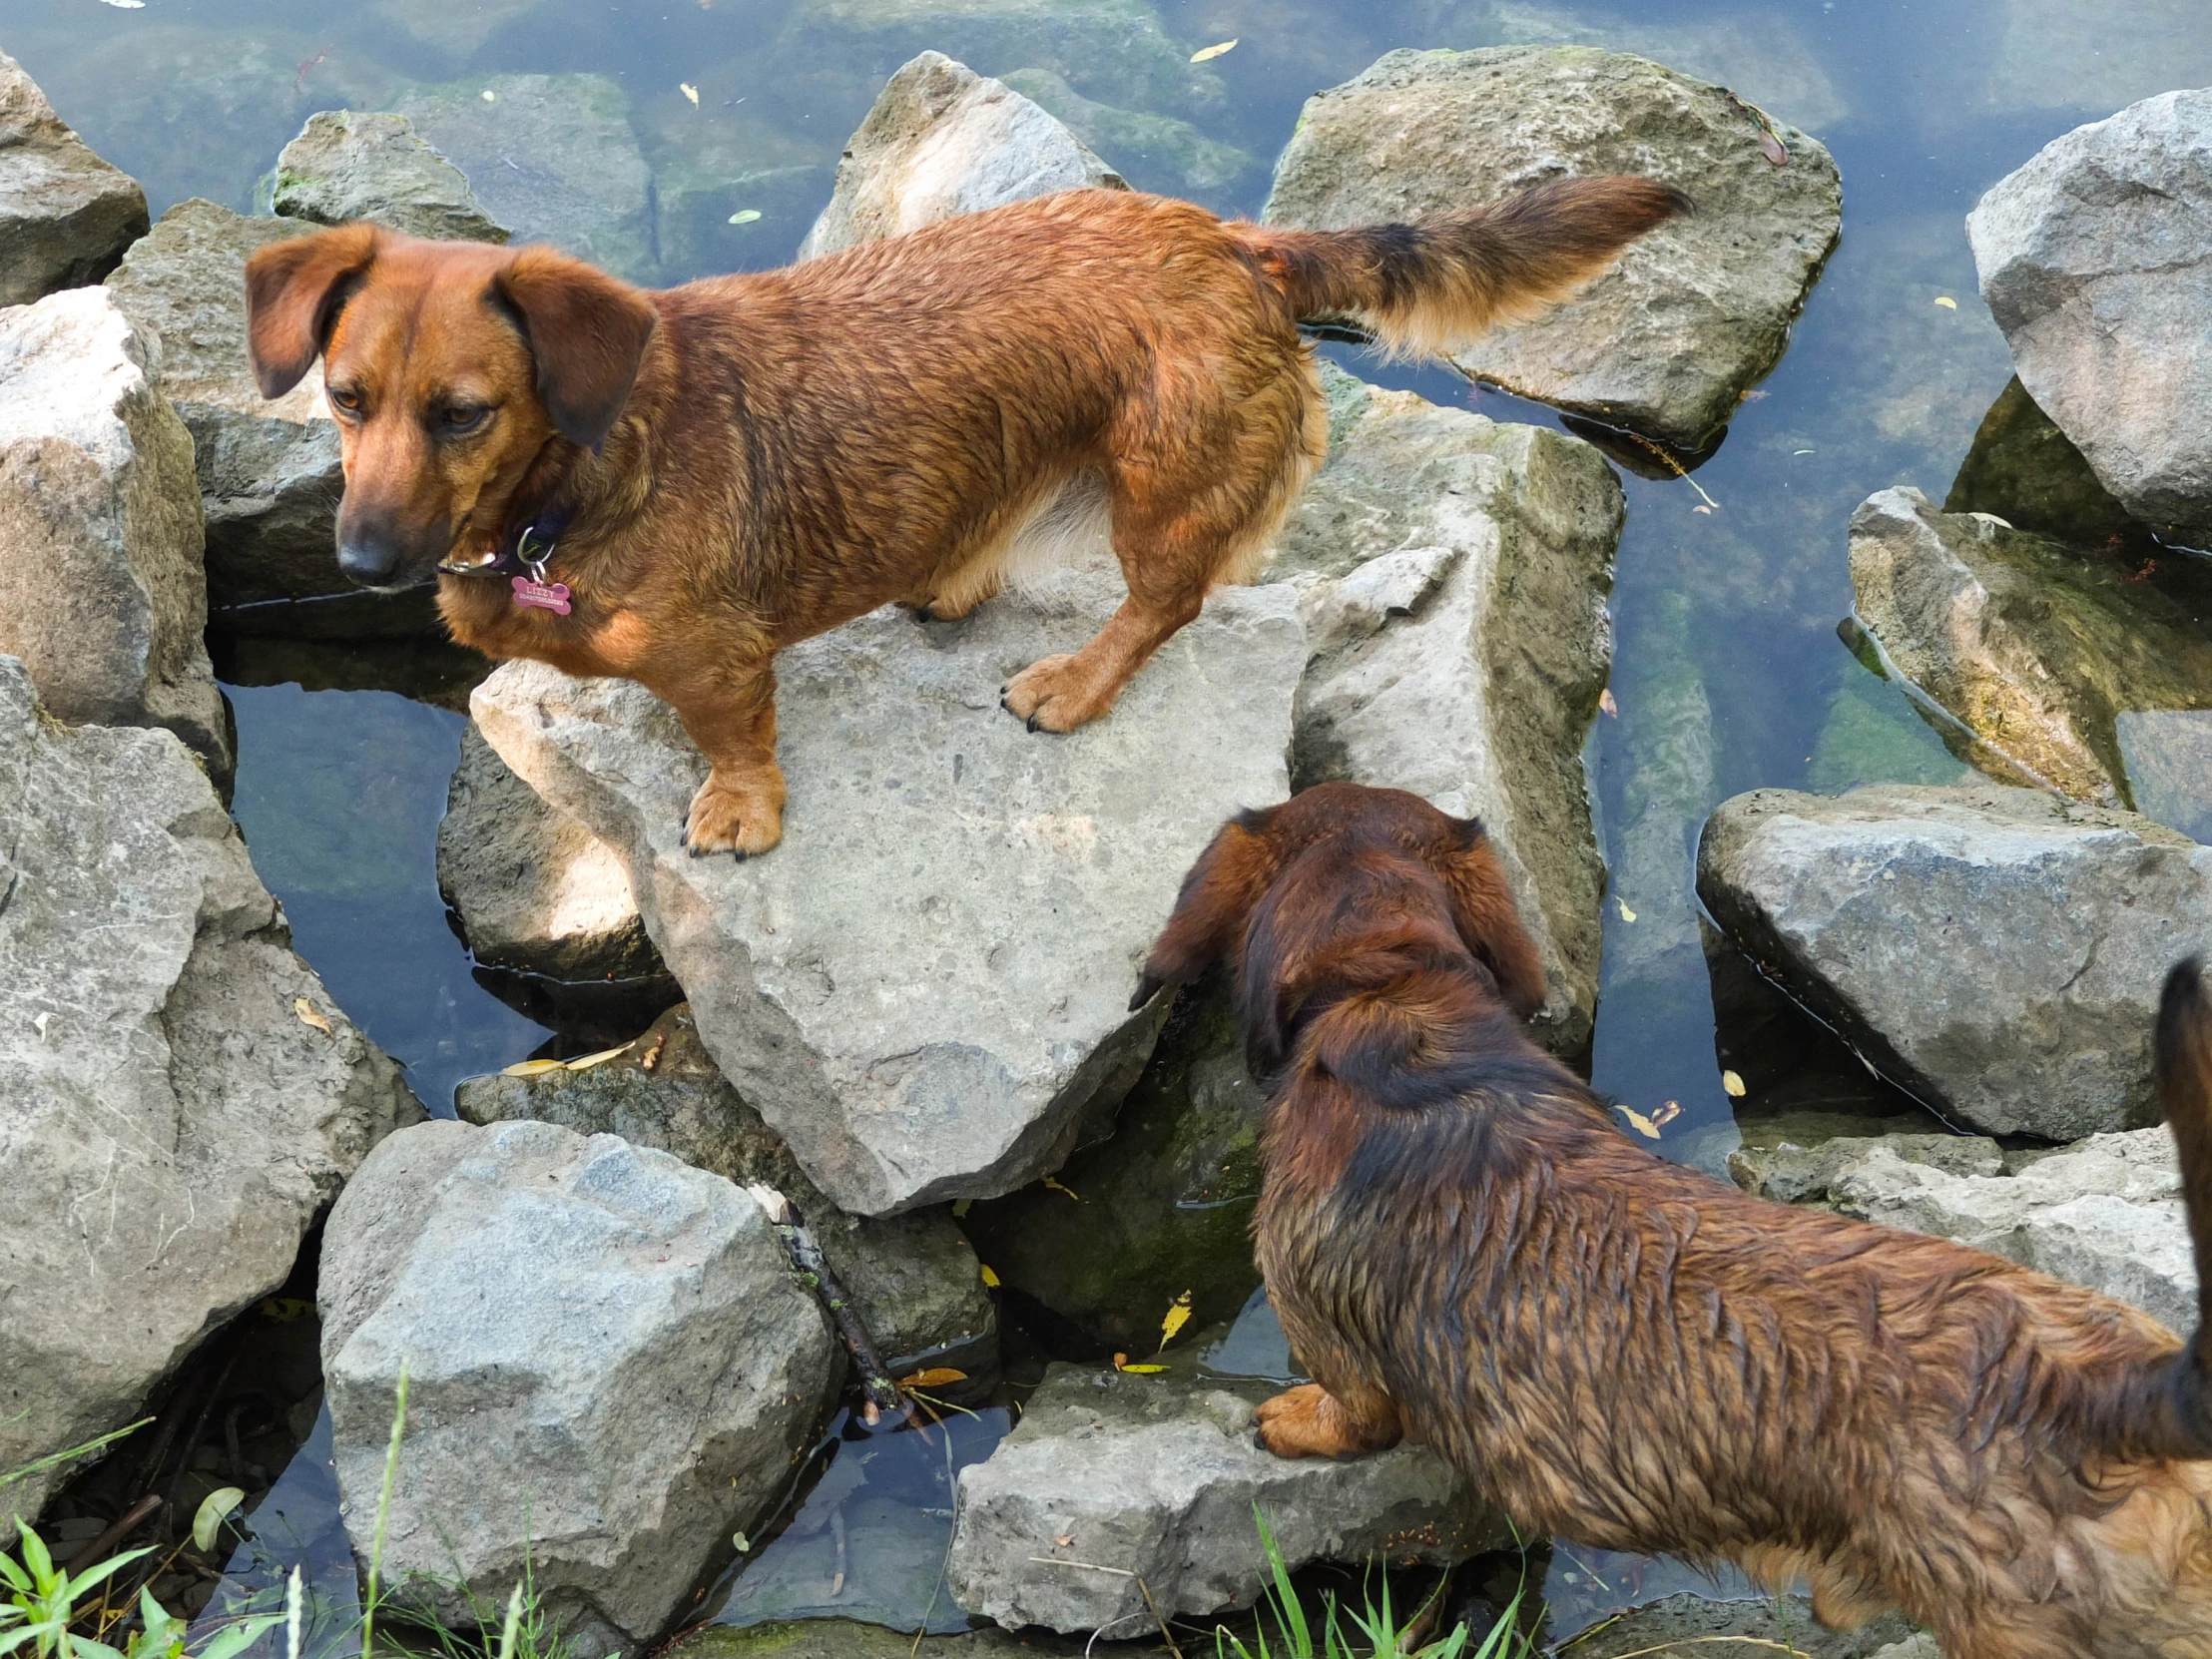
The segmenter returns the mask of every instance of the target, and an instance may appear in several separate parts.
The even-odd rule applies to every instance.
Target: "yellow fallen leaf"
[[[582,1071],[591,1069],[608,1062],[627,1052],[635,1044],[625,1044],[614,1048],[601,1051],[564,1062],[565,1068],[572,1071]]]
[[[1192,1292],[1187,1290],[1176,1298],[1163,1320],[1161,1350],[1167,1346],[1190,1320],[1192,1312]]]
[[[305,996],[294,999],[293,1007],[296,1017],[302,1022],[328,1035],[334,1034],[328,1020],[314,1008],[311,1002]]]
[[[740,226],[749,224],[759,221],[763,216],[762,212],[758,210],[747,209],[735,213],[729,217],[728,223],[734,226]]]
[[[968,1214],[973,1202],[971,1198],[962,1198],[955,1201],[952,1206],[952,1214],[955,1220],[962,1219]]]
[[[1647,1117],[1626,1106],[1615,1107],[1638,1133],[1649,1139],[1660,1139],[1659,1128]]]
[[[1051,1176],[1045,1176],[1041,1183],[1048,1189],[1060,1192],[1064,1194],[1077,1202],[1081,1202],[1078,1195]]]
[[[1955,299],[1946,295],[1935,296],[1934,303],[1938,306],[1955,311],[1958,307]]]
[[[1617,893],[1614,900],[1620,916],[1623,921],[1633,923],[1637,918],[1637,913]]]
[[[733,1533],[733,1544],[739,1553],[744,1554],[750,1552],[750,1542],[748,1536],[744,1531]]]
[[[1165,1374],[1170,1368],[1161,1364],[1144,1363],[1124,1365],[1116,1368],[1125,1374],[1142,1375],[1150,1375]]]
[[[1722,1074],[1722,1086],[1728,1095],[1735,1098],[1742,1098],[1747,1092],[1745,1084],[1739,1073],[1732,1069],[1725,1069]]]
[[[980,1272],[982,1281],[986,1288],[999,1288],[1001,1281],[992,1269],[987,1265],[980,1265]]]
[[[496,102],[496,93],[491,89],[487,88],[482,91],[480,95],[482,101],[489,103]]]
[[[1220,57],[1232,50],[1240,42],[1236,38],[1200,49],[1193,54],[1189,61],[1194,64],[1207,62]]]
[[[1692,508],[1693,513],[1709,515],[1713,512],[1713,507],[1709,504],[1701,504]]]
[[[1618,718],[1619,712],[1617,703],[1609,687],[1601,691],[1600,708],[1601,712],[1610,718]]]
[[[952,1368],[932,1368],[919,1371],[898,1380],[898,1386],[906,1388],[921,1388],[939,1386],[968,1380],[968,1374]]]
[[[551,1059],[528,1059],[503,1068],[500,1075],[518,1077],[532,1077],[557,1069],[564,1069],[563,1062]]]
[[[266,1318],[276,1323],[288,1323],[311,1314],[315,1311],[314,1303],[304,1299],[276,1297],[270,1297],[259,1304],[256,1311]]]
[[[695,108],[699,106],[700,100],[698,89],[690,83],[679,83],[679,90]]]

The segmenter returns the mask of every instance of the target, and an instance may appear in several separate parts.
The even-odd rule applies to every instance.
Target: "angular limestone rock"
[[[1768,789],[1733,798],[1709,820],[1699,854],[1699,895],[1735,943],[1848,1039],[1877,1070],[1948,1115],[1990,1134],[2026,1133],[2060,1141],[2151,1122],[2150,1031],[2161,984],[2174,961],[2212,945],[2212,850],[2135,815],[2067,805],[2037,791],[1870,786],[1833,799]]]
[[[208,780],[170,733],[120,728],[63,729],[37,709],[24,666],[0,656],[0,799],[8,803],[0,852],[0,1467],[11,1470],[135,1420],[158,1385],[230,1319],[283,1283],[309,1230],[375,1141],[421,1113],[393,1065],[345,1018],[289,944],[288,931]],[[0,1489],[0,1516],[35,1516],[62,1474],[54,1470]]]
[[[400,1599],[464,1620],[471,1603],[500,1608],[527,1569],[548,1612],[583,1659],[648,1647],[680,1608],[722,1540],[764,1518],[807,1449],[843,1369],[825,1314],[797,1277],[759,1206],[737,1186],[658,1152],[537,1122],[481,1128],[440,1120],[393,1137],[361,1167],[332,1211],[321,1254],[322,1356],[344,1513],[357,1556],[370,1555],[401,1368],[408,1377],[407,1422],[383,1540],[382,1581]]]
[[[1059,1166],[1093,1112],[1121,1099],[1149,1053],[1168,999],[1132,1014],[1125,1003],[1189,864],[1232,812],[1285,798],[1293,690],[1309,656],[1294,597],[1284,587],[1224,590],[1139,673],[1108,716],[1063,739],[1029,733],[996,706],[999,687],[1037,656],[1079,647],[1121,601],[1120,577],[1083,570],[993,600],[959,623],[921,625],[890,607],[787,651],[779,658],[780,760],[791,788],[783,844],[761,859],[691,858],[680,843],[684,814],[706,768],[668,707],[627,682],[573,680],[541,665],[507,664],[476,690],[471,710],[486,738],[516,775],[622,854],[653,941],[688,993],[704,1040],[725,1073],[839,1208],[870,1216],[952,1198],[997,1196]]]
[[[1335,779],[1412,790],[1450,814],[1482,818],[1546,967],[1549,992],[1540,1020],[1546,1042],[1566,1053],[1588,1044],[1596,1000],[1604,878],[1580,752],[1610,671],[1612,636],[1606,603],[1625,507],[1618,482],[1596,449],[1555,432],[1431,405],[1412,394],[1379,391],[1331,369],[1332,455],[1286,523],[1269,573],[1301,587],[1315,657],[1300,687],[1294,778],[1299,787]]]
[[[2133,524],[2122,504],[2109,493],[2073,443],[2035,403],[2015,375],[1988,410],[1942,504],[1946,514],[1986,512],[2024,531],[2050,536],[2078,547],[2095,547],[2115,535],[2125,534]]]
[[[852,137],[838,166],[833,198],[802,245],[799,258],[810,259],[914,230],[947,218],[1072,189],[1127,187],[1124,181],[1061,124],[1025,97],[931,50],[906,63],[890,80]]]
[[[1279,1458],[1258,1445],[1254,1406],[1276,1390],[1267,1383],[1205,1377],[1186,1358],[1157,1376],[1055,1364],[1017,1424],[987,1460],[962,1470],[947,1580],[961,1607],[1005,1625],[1133,1637],[1155,1620],[1144,1590],[1162,1615],[1205,1615],[1251,1605],[1272,1578],[1253,1514],[1257,1505],[1292,1569],[1317,1560],[1362,1562],[1375,1553],[1449,1562],[1505,1541],[1505,1524],[1473,1499],[1458,1473],[1433,1449],[1404,1443],[1379,1454],[1345,1459]]]
[[[1584,47],[1501,47],[1463,53],[1391,52],[1356,79],[1312,98],[1278,166],[1267,222],[1316,230],[1394,222],[1492,201],[1553,177],[1608,173],[1646,174],[1689,192],[1698,209],[1644,237],[1575,298],[1534,321],[1491,333],[1453,359],[1465,372],[1519,394],[1691,450],[1709,443],[1731,419],[1742,395],[1781,358],[1792,322],[1840,232],[1841,186],[1834,162],[1820,142],[1715,88],[1633,56]]]
[[[462,172],[417,135],[403,115],[340,110],[317,112],[278,155],[276,169],[267,182],[270,212],[325,227],[365,219],[418,238],[506,243],[511,235],[479,207]]]
[[[46,97],[16,61],[0,52],[0,306],[27,304],[61,288],[97,282],[112,270],[130,244],[148,231],[149,218],[145,194],[138,184],[102,160],[59,119]]]
[[[166,727],[201,755],[219,781],[229,777],[233,760],[229,725],[203,639],[207,618],[201,506],[193,478],[193,440],[163,392],[163,342],[137,326],[107,290],[89,287],[64,290],[31,305],[0,310],[0,650],[23,660],[47,710],[68,723]]]

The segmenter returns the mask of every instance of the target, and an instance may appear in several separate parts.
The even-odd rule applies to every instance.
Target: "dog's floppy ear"
[[[372,225],[354,224],[264,246],[249,259],[246,273],[249,312],[249,356],[259,389],[265,398],[279,397],[300,382],[326,344],[345,296],[374,260],[378,234]]]
[[[1185,877],[1175,909],[1149,955],[1129,1007],[1134,1012],[1166,985],[1184,986],[1195,982],[1212,964],[1227,954],[1277,871],[1281,854],[1266,834],[1274,810],[1251,810],[1226,823]]]
[[[1523,925],[1494,850],[1478,818],[1456,822],[1456,847],[1445,875],[1456,930],[1470,950],[1491,972],[1507,1005],[1524,1019],[1542,1007],[1547,991],[1546,977],[1538,950]]]
[[[537,390],[557,431],[586,449],[599,446],[613,426],[640,370],[645,350],[659,315],[642,291],[583,263],[544,249],[522,249],[494,280],[493,299],[517,322],[536,360]]]

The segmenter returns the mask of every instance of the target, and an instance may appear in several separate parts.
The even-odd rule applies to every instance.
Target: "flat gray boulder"
[[[0,306],[28,304],[57,289],[98,282],[112,270],[130,244],[148,231],[149,217],[145,194],[137,183],[101,159],[62,122],[40,89],[16,61],[0,52]]]
[[[0,1137],[0,1468],[8,1471],[131,1422],[195,1349],[284,1282],[310,1229],[376,1140],[421,1113],[394,1066],[350,1023],[290,946],[288,930],[207,778],[172,734],[121,727],[63,728],[36,707],[30,676],[16,659],[0,656],[0,799],[9,803],[0,858],[0,1088],[7,1130]],[[0,1489],[0,1516],[35,1516],[60,1477],[52,1472]]]
[[[1852,515],[1849,535],[1856,618],[1881,642],[1893,666],[1953,717],[1958,726],[1940,728],[1960,758],[2021,783],[2042,784],[2076,800],[2139,808],[2120,736],[2120,717],[2129,712],[2212,708],[2212,639],[2189,611],[2157,588],[1985,514],[1944,514],[1909,485],[1875,494]]]
[[[414,237],[506,243],[511,235],[478,206],[465,174],[419,136],[404,115],[340,110],[315,113],[278,155],[276,169],[267,182],[270,212],[324,227],[365,219]]]
[[[684,813],[706,770],[669,708],[629,682],[574,680],[540,664],[506,664],[474,692],[471,714],[493,748],[539,795],[615,848],[626,863],[650,935],[685,990],[714,1059],[833,1203],[861,1216],[1007,1191],[1058,1167],[1093,1113],[1112,1109],[1148,1056],[1168,999],[1132,1014],[1125,1003],[1189,864],[1231,813],[1286,797],[1293,694],[1310,653],[1288,588],[1224,589],[1133,681],[1109,716],[1063,739],[1029,733],[996,706],[1000,686],[1037,656],[1078,648],[1121,602],[1119,574],[1065,572],[991,602],[957,623],[923,625],[890,607],[787,651],[779,658],[780,759],[791,789],[783,844],[762,859],[691,858],[680,843]]]
[[[2086,457],[2100,480],[2139,520],[2197,536],[2212,531],[2212,353],[2203,321],[2212,311],[2212,89],[2164,93],[2058,138],[1984,195],[1966,220],[1983,296],[2010,346],[2022,385]]]
[[[854,1302],[855,1311],[894,1377],[920,1369],[953,1368],[980,1382],[996,1373],[996,1311],[984,1288],[975,1252],[945,1205],[875,1219],[849,1216],[830,1203],[798,1167],[789,1150],[723,1076],[701,1042],[690,1006],[679,1003],[613,1058],[576,1069],[560,1065],[523,1075],[501,1073],[464,1080],[456,1090],[455,1107],[462,1120],[482,1125],[517,1119],[550,1122],[583,1134],[614,1134],[635,1145],[659,1149],[741,1186],[768,1183],[792,1201]]]
[[[832,199],[801,246],[799,258],[809,259],[909,232],[944,219],[1072,189],[1127,188],[1125,182],[1052,116],[1022,95],[934,51],[924,51],[893,75],[849,141],[837,168]]]
[[[1202,1616],[1251,1605],[1273,1580],[1253,1513],[1259,1508],[1292,1570],[1319,1559],[1363,1563],[1375,1555],[1449,1563],[1507,1540],[1504,1522],[1476,1501],[1457,1472],[1433,1449],[1406,1443],[1378,1454],[1344,1459],[1280,1458],[1258,1445],[1255,1406],[1278,1389],[1266,1382],[1206,1377],[1185,1357],[1158,1376],[1054,1364],[1015,1427],[986,1460],[961,1470],[947,1577],[960,1607],[1015,1630],[1030,1626],[1124,1638],[1142,1635],[1155,1621],[1145,1590],[1163,1616]]]
[[[1844,1036],[1878,1070],[1940,1111],[1989,1134],[2027,1134],[2060,1141],[2154,1122],[2149,1039],[2160,986],[2174,961],[2212,946],[2212,850],[2136,815],[2066,804],[2035,790],[1870,786],[1833,799],[1772,789],[1726,801],[1707,824],[1699,853],[1699,894],[1729,938]]]
[[[33,304],[0,310],[0,651],[22,659],[48,711],[72,724],[161,726],[174,732],[203,757],[215,777],[227,780],[234,762],[229,725],[203,639],[207,616],[201,508],[193,471],[193,439],[164,394],[164,341],[138,325],[102,287],[65,289]]]
[[[1462,53],[1393,51],[1351,82],[1314,95],[1278,165],[1266,222],[1313,230],[1397,222],[1494,201],[1556,176],[1624,173],[1651,176],[1689,192],[1698,210],[1645,236],[1576,297],[1534,321],[1493,332],[1453,358],[1464,373],[1541,402],[1693,450],[1716,438],[1750,387],[1780,360],[1794,319],[1840,232],[1841,186],[1834,162],[1819,141],[1711,86],[1634,56],[1577,46],[1509,46]]]
[[[297,220],[246,216],[196,198],[172,207],[108,280],[108,290],[136,325],[156,331],[163,341],[162,387],[189,429],[207,528],[207,577],[210,602],[219,608],[354,592],[336,567],[333,519],[343,488],[336,428],[324,401],[319,362],[283,397],[265,401],[252,375],[247,346],[246,262],[263,246],[308,234],[316,227]]]
[[[356,1555],[369,1558],[401,1371],[408,1379],[407,1421],[383,1544],[383,1583],[403,1601],[464,1621],[471,1604],[500,1608],[525,1572],[580,1659],[648,1647],[685,1603],[696,1579],[733,1530],[755,1526],[780,1498],[843,1372],[826,1315],[796,1276],[758,1204],[728,1181],[620,1140],[527,1121],[484,1128],[435,1120],[392,1137],[360,1168],[332,1211],[321,1253],[322,1358],[343,1512]]]
[[[1411,394],[1378,390],[1332,368],[1324,373],[1331,400],[1331,456],[1287,521],[1268,572],[1301,591],[1314,658],[1300,685],[1293,778],[1297,787],[1338,779],[1412,790],[1452,815],[1481,817],[1547,968],[1544,1040],[1566,1053],[1588,1045],[1596,1006],[1605,872],[1594,830],[1581,750],[1611,670],[1612,632],[1606,604],[1625,507],[1617,478],[1594,447],[1560,433],[1433,405]]]

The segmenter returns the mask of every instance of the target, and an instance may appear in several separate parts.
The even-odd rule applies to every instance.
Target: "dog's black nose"
[[[399,567],[402,553],[396,539],[366,531],[343,539],[338,544],[337,561],[341,571],[348,580],[357,585],[371,587],[390,585]]]

